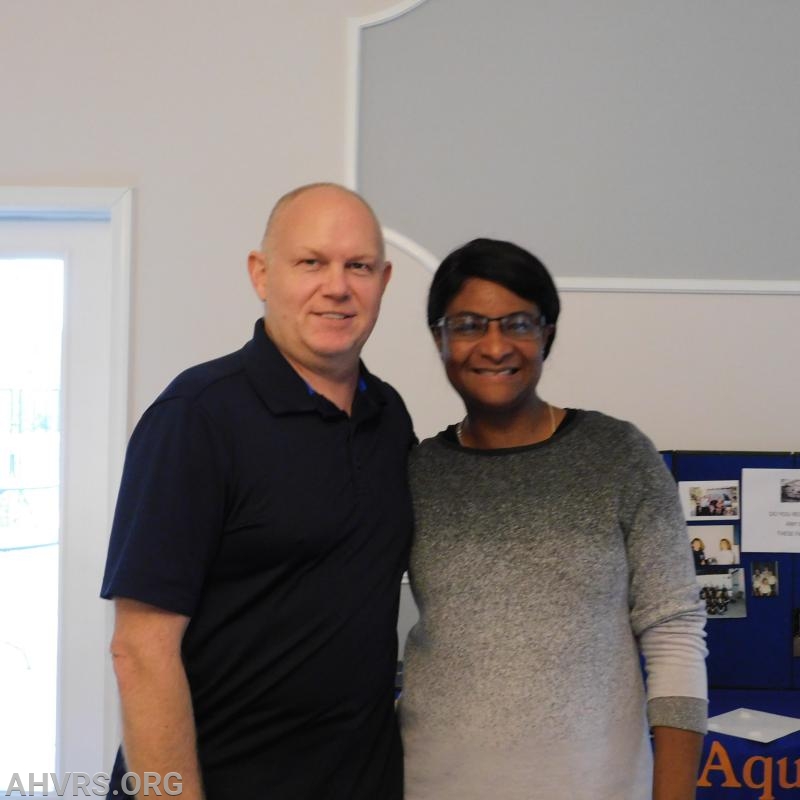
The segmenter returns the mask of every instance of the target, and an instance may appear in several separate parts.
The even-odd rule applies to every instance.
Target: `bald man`
[[[366,371],[359,354],[374,326],[391,272],[377,218],[361,197],[337,184],[313,184],[284,195],[271,213],[261,247],[248,256],[251,283],[266,309],[250,340],[240,351],[186,370],[174,380],[145,413],[130,440],[111,538],[101,596],[115,599],[115,625],[112,653],[122,706],[123,738],[108,797],[157,783],[184,798],[284,800],[402,800],[402,757],[393,704],[399,588],[410,542],[412,514],[406,479],[406,456],[414,439],[410,419],[396,391]]]

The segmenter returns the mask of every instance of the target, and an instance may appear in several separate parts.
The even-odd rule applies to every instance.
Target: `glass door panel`
[[[13,774],[56,772],[56,707],[58,644],[61,393],[64,262],[58,259],[13,258],[0,260],[0,717],[0,774],[4,783]]]

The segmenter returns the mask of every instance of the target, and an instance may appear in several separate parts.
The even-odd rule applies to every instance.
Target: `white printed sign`
[[[800,469],[742,469],[742,522],[741,545],[744,552],[773,552],[800,553]]]

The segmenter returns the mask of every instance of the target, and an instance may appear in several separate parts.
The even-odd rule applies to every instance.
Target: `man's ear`
[[[382,293],[386,288],[391,278],[392,272],[392,264],[390,261],[386,261],[384,265],[382,276]]]
[[[266,278],[267,268],[266,257],[262,251],[254,250],[249,253],[248,258],[248,270],[252,286],[257,295],[262,302],[266,302]]]

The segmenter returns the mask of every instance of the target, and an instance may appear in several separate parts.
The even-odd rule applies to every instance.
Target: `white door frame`
[[[62,516],[62,537],[68,544],[78,539],[69,533],[89,522],[107,542],[123,463],[127,438],[132,207],[132,190],[123,188],[0,186],[0,221],[48,221],[91,220],[109,223],[108,252],[103,252],[102,265],[110,271],[101,278],[103,313],[98,313],[102,330],[92,329],[81,320],[76,337],[78,344],[65,342],[65,359],[69,359],[69,348],[85,348],[90,336],[100,336],[93,342],[103,350],[102,376],[93,388],[100,411],[92,420],[82,419],[78,401],[70,402],[69,391],[77,381],[70,382],[68,373],[65,382],[65,446],[62,450],[62,474],[78,488],[78,498],[67,497]],[[91,772],[110,770],[120,735],[116,689],[107,646],[113,622],[111,605],[100,601],[94,575],[105,556],[93,543],[90,550],[61,548],[60,557],[65,592],[60,595],[57,770]],[[69,419],[76,420],[81,442],[70,457]],[[90,618],[75,619],[77,609],[87,598],[92,610]],[[91,561],[90,579],[81,581],[81,570]],[[65,333],[69,324],[69,296],[66,301]],[[70,477],[79,463],[80,478]],[[85,360],[86,352],[72,354]],[[84,451],[95,450],[89,458]],[[98,604],[93,606],[92,592]]]

